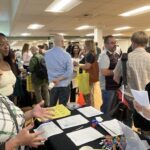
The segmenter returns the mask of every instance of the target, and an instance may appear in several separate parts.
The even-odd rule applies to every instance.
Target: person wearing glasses
[[[100,55],[98,62],[99,62],[100,78],[99,76],[100,81],[100,85],[102,94],[103,105],[102,103],[101,110],[102,112],[107,113],[111,110],[115,93],[119,86],[113,79],[113,71],[117,63],[119,58],[120,58],[120,54],[116,51],[116,42],[115,38],[111,35],[109,35],[104,38],[104,49]]]

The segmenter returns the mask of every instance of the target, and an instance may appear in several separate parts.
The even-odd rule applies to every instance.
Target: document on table
[[[79,146],[86,143],[96,140],[105,136],[103,135],[95,129],[91,127],[87,127],[89,128],[86,128],[76,131],[66,134],[72,141],[76,146]]]
[[[103,113],[91,106],[86,107],[82,108],[76,109],[85,116],[88,117],[92,117],[98,115],[103,114]]]
[[[61,118],[67,116],[69,116],[71,113],[71,111],[66,108],[63,104],[59,104],[61,105],[57,105],[53,107],[49,107],[51,108],[49,109],[53,108],[54,111],[52,111],[53,115],[51,118],[52,119],[56,119]],[[40,121],[42,120],[38,118],[38,121]],[[46,121],[50,119],[48,119],[43,120]]]
[[[52,122],[47,122],[49,123],[44,123],[37,128],[33,130],[36,131],[45,132],[41,135],[43,138],[47,138],[52,136],[55,135],[59,134],[63,132],[64,131],[60,129],[57,125]]]
[[[123,135],[123,132],[119,122],[117,119],[112,119],[114,120],[106,121],[99,123],[99,125],[105,129],[111,136],[114,136]]]
[[[150,105],[149,101],[148,92],[146,91],[139,91],[131,89],[131,92],[136,102],[137,101],[140,105],[145,106],[146,106]]]
[[[57,122],[63,130],[64,129],[65,129],[73,127],[84,124],[88,123],[89,121],[82,116],[80,115],[76,115],[68,117],[61,119],[57,120]]]

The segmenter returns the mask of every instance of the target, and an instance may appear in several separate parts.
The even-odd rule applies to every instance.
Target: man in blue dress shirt
[[[70,88],[69,86],[72,78],[73,72],[73,65],[71,57],[62,47],[64,46],[64,39],[62,35],[55,35],[54,40],[54,47],[46,52],[45,55],[45,60],[48,73],[49,84],[53,82],[56,85],[51,89],[50,94],[50,106],[54,106],[56,105],[58,100],[59,100],[59,104],[63,104],[66,105],[68,101],[70,93]]]

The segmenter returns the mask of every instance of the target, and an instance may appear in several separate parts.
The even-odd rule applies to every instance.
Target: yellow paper
[[[51,113],[55,114],[54,115],[54,116],[50,118],[52,119],[56,119],[61,118],[67,116],[69,116],[71,113],[71,111],[66,108],[63,104],[59,104],[61,105],[57,105],[53,107],[50,107],[55,111]],[[42,120],[38,118],[39,122],[40,121]],[[46,121],[46,120],[45,119],[45,121]]]

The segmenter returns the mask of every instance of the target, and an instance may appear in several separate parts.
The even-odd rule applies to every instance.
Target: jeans
[[[102,90],[102,97],[103,103],[101,107],[101,111],[106,114],[107,112],[108,114],[111,110],[114,98],[116,91],[117,90]]]
[[[51,107],[56,105],[58,100],[59,100],[59,104],[61,104],[66,105],[68,101],[70,94],[70,86],[66,86],[68,87],[55,87],[51,89],[50,94],[50,105]]]

